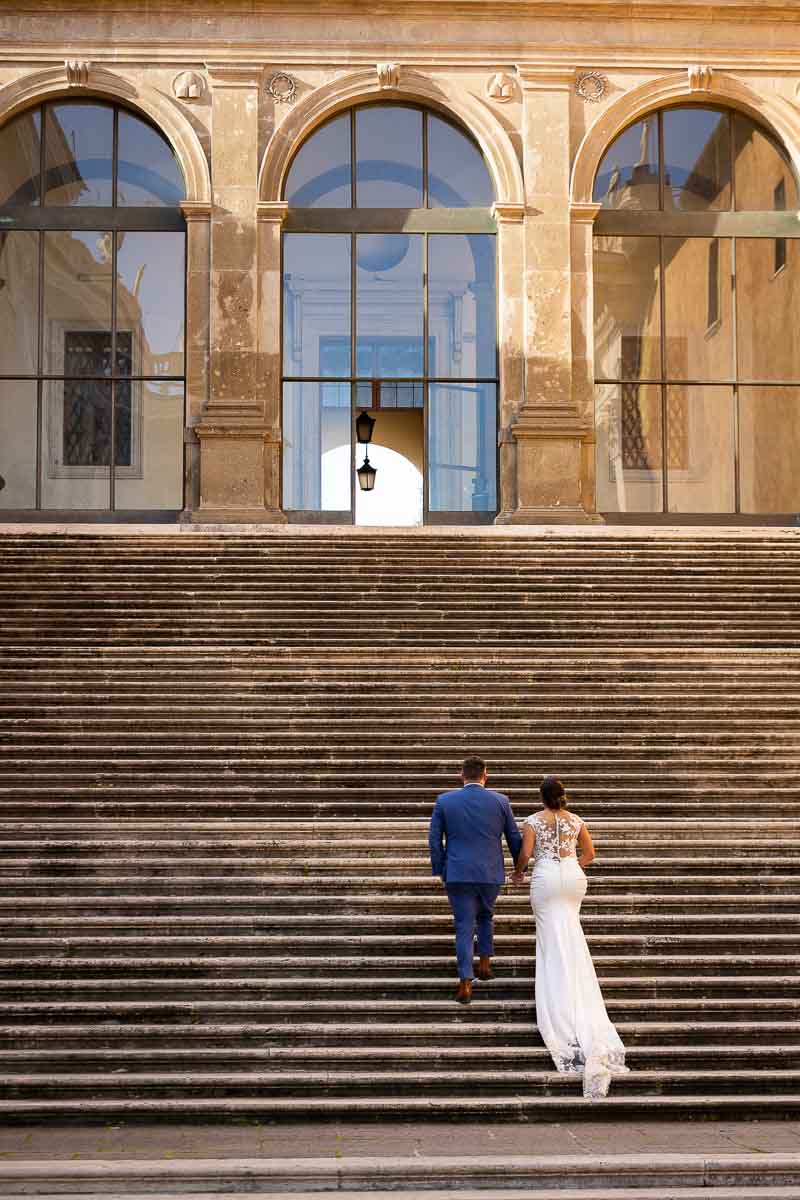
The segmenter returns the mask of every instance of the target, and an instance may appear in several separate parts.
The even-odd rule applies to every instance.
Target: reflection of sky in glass
[[[304,376],[350,374],[351,300],[350,234],[286,234],[283,241],[283,310],[284,374]],[[324,352],[325,345],[339,347],[336,353]]]
[[[296,207],[316,207],[347,208],[351,206],[351,166],[350,115],[346,114],[325,124],[306,141],[293,160],[285,187],[285,197],[289,204]]]
[[[145,351],[155,355],[174,354],[183,350],[184,322],[184,252],[185,238],[183,234],[167,232],[135,233],[128,232],[119,236],[117,261],[119,278],[122,287],[137,299],[140,307]],[[170,369],[169,374],[183,373]],[[125,298],[120,296],[121,307]]]
[[[730,174],[730,150],[727,115],[719,111],[695,108],[677,108],[664,111],[663,128],[665,166],[665,188],[672,190],[675,206],[683,208],[728,207],[729,199],[726,189]]]
[[[45,140],[46,172],[46,203],[56,205],[80,205],[107,206],[112,203],[113,113],[112,107],[95,104],[69,103],[47,107]]]
[[[357,154],[356,181],[357,203],[359,208],[421,208],[423,197],[422,149],[422,115],[421,111],[397,106],[386,106],[361,109],[356,112],[356,140]]]
[[[423,294],[422,235],[359,235],[357,239],[357,371],[359,375],[387,378],[422,376],[423,368]]]
[[[654,113],[651,118],[633,125],[614,141],[602,160],[595,180],[594,199],[612,207],[618,202],[620,192],[627,188],[630,196],[636,199],[636,208],[658,209],[658,118]]]
[[[428,121],[429,201],[431,207],[490,206],[494,200],[494,192],[491,179],[480,151],[468,137],[449,123],[430,115]]]
[[[177,206],[184,197],[185,191],[182,175],[170,146],[155,129],[130,114],[119,112],[118,204],[122,206]]]

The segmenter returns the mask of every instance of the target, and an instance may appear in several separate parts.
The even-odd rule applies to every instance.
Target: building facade
[[[794,521],[800,511],[800,222],[800,11],[794,3],[674,0],[588,0],[579,7],[551,0],[290,3],[51,3],[29,10],[6,5],[0,15],[0,494],[3,516],[176,518],[197,522],[534,523],[616,520]],[[355,419],[366,411],[375,421],[370,445],[360,444]],[[377,472],[373,491],[362,491],[358,469],[367,455]]]

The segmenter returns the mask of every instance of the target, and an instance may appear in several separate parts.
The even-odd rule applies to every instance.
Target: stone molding
[[[287,201],[283,200],[275,201],[259,201],[257,205],[257,221],[265,223],[276,223],[282,225],[285,220],[288,213],[289,206]]]
[[[399,87],[393,90],[393,97],[429,106],[455,118],[469,130],[480,146],[494,181],[499,203],[524,203],[524,192],[522,170],[509,135],[487,104],[461,88],[450,78],[440,80],[403,67]],[[312,91],[297,103],[273,134],[267,147],[259,175],[259,195],[263,201],[279,200],[288,166],[298,148],[314,130],[329,117],[360,102],[382,97],[384,93],[374,67],[342,75]]]
[[[212,213],[212,205],[210,201],[182,201],[180,207],[186,221],[210,222]]]
[[[687,76],[690,90],[696,92],[710,92],[713,80],[713,69],[711,66],[702,64],[693,64],[688,66],[687,71]]]
[[[685,99],[696,102],[698,93],[691,88],[688,72],[684,69],[645,83],[629,91],[599,114],[598,118],[587,131],[577,150],[572,171],[571,199],[574,206],[592,203],[594,178],[603,156],[611,143],[627,126],[656,109]],[[772,129],[788,153],[796,171],[800,176],[800,114],[790,102],[771,91],[757,92],[755,88],[724,72],[714,71],[703,96],[711,102],[717,102],[740,110]]]
[[[600,202],[578,203],[574,202],[570,204],[570,219],[572,224],[593,224],[598,214],[602,211],[603,206]]]
[[[250,62],[246,63],[221,61],[207,61],[205,65],[211,86],[218,88],[237,88],[246,89],[259,87],[264,73],[264,67],[262,63]]]
[[[520,224],[524,222],[526,211],[524,204],[512,203],[495,202],[492,206],[491,212],[493,217],[498,224]]]
[[[550,92],[567,91],[572,92],[575,84],[576,70],[572,67],[524,65],[520,64],[517,67],[517,76],[523,91],[545,91]]]
[[[69,87],[88,87],[91,64],[88,60],[73,60],[66,60],[64,65]]]
[[[69,83],[63,65],[24,75],[0,89],[0,125],[24,109],[51,99],[82,95],[119,101],[147,117],[166,137],[176,155],[184,176],[187,201],[211,201],[210,171],[203,148],[193,127],[176,103],[150,85],[131,82],[115,72],[93,65],[91,73],[91,84],[86,87]]]

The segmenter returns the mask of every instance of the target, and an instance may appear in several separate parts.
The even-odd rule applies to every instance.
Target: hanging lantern
[[[358,468],[357,473],[360,487],[362,491],[368,492],[374,489],[376,474],[376,470],[369,462],[368,456],[365,455],[365,459],[361,467]]]
[[[375,418],[371,417],[368,412],[362,411],[356,420],[355,424],[358,443],[365,445],[371,442],[375,422]]]

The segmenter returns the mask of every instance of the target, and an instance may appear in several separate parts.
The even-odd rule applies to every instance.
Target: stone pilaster
[[[211,203],[184,201],[181,206],[186,221],[187,237],[186,264],[186,343],[185,347],[186,401],[185,457],[184,464],[186,486],[184,519],[188,517],[200,507],[200,448],[196,430],[202,420],[208,404],[210,335],[210,233]]]
[[[570,103],[574,81],[572,70],[554,71],[542,68],[520,68],[519,77],[523,95],[523,151],[525,186],[524,280],[525,292],[524,354],[524,397],[512,428],[516,449],[516,494],[513,509],[504,505],[497,522],[521,523],[584,522],[591,519],[583,506],[583,443],[589,431],[577,406],[573,390],[572,253],[569,202],[570,160]]]
[[[502,515],[514,512],[516,493],[516,445],[511,429],[521,410],[524,394],[524,372],[525,368],[524,337],[525,304],[524,293],[524,233],[525,205],[495,202],[493,213],[497,226],[498,250],[498,333],[500,396],[499,431],[500,484],[499,507]]]
[[[196,430],[200,445],[200,503],[192,518],[203,521],[270,522],[283,517],[272,509],[267,498],[268,480],[274,477],[274,449],[271,429],[266,421],[259,377],[258,159],[259,93],[263,70],[257,64],[207,64],[212,96],[212,165],[213,197],[210,246],[210,374],[207,410]]]
[[[288,209],[286,201],[261,202],[258,206],[258,293],[259,315],[258,342],[258,390],[265,426],[265,506],[277,515],[275,519],[285,519],[281,510],[282,400],[281,289],[281,231]]]

